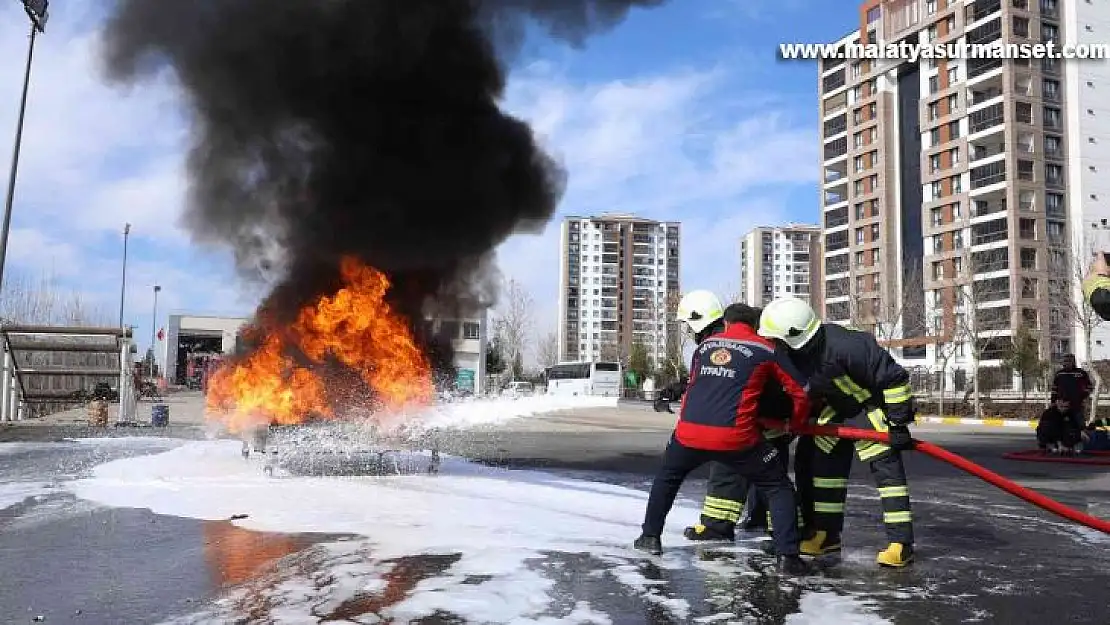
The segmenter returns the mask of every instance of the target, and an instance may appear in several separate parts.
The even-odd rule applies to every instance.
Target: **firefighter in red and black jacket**
[[[799,536],[793,487],[777,451],[764,440],[757,418],[757,412],[764,386],[770,379],[780,383],[793,402],[792,426],[799,427],[808,415],[809,405],[804,381],[788,358],[769,341],[758,336],[753,329],[743,324],[734,324],[723,331],[709,336],[697,346],[691,363],[690,382],[682,401],[677,424],[664,456],[663,463],[652,485],[641,535],[634,543],[635,548],[655,554],[662,553],[661,536],[666,518],[687,475],[708,462],[725,463],[756,486],[767,500],[775,530],[773,539],[782,572],[789,574],[806,574],[810,569],[799,557]],[[684,296],[678,307],[678,319],[696,334],[723,318],[724,307],[715,295],[707,291],[695,291]]]

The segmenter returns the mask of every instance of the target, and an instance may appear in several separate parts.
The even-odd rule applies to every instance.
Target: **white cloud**
[[[557,217],[541,236],[519,234],[499,249],[500,265],[505,272],[525,284],[537,301],[537,336],[554,327],[557,315],[559,244],[559,224],[563,215],[628,212],[659,219],[683,222],[683,282],[687,288],[704,287],[726,292],[737,289],[739,281],[738,240],[751,227],[786,220],[785,187],[814,183],[817,177],[817,144],[808,123],[791,119],[775,94],[736,92],[737,75],[719,67],[703,72],[685,70],[599,84],[578,84],[546,63],[519,71],[510,84],[509,107],[533,123],[545,146],[562,160],[569,172],[569,189]]]

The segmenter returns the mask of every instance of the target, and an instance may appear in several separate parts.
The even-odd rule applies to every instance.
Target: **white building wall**
[[[1110,251],[1110,61],[1104,60],[1069,61],[1064,63],[1068,162],[1068,220],[1073,240],[1073,248],[1083,256],[1096,250]],[[1110,39],[1110,3],[1105,0],[1060,0],[1065,44],[1106,44]],[[1110,323],[1101,323],[1092,334],[1092,353],[1087,353],[1081,328],[1076,328],[1075,351],[1080,362],[1110,358]],[[1073,297],[1082,297],[1078,280]]]
[[[213,335],[217,333],[221,336],[221,348],[223,353],[230,353],[235,349],[237,332],[248,322],[247,318],[226,317],[180,314],[171,314],[168,319],[165,338],[161,349],[162,355],[161,363],[165,378],[169,380],[175,379],[176,369],[178,339],[183,334]]]

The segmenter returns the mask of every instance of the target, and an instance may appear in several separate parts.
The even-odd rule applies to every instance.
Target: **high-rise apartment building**
[[[1068,311],[1074,291],[1073,244],[1078,232],[1110,214],[1093,207],[1099,198],[1110,197],[1110,183],[1097,181],[1110,137],[1099,127],[1110,119],[1107,99],[1097,90],[1110,88],[1106,62],[1048,59],[957,58],[909,60],[822,60],[819,73],[822,156],[824,252],[824,312],[827,319],[870,329],[889,341],[904,364],[957,370],[978,351],[980,367],[1000,367],[1016,327],[1035,330],[1046,358],[1076,350],[1074,314]],[[860,26],[838,44],[907,42],[911,44],[1089,42],[1110,33],[1107,2],[1040,0],[868,0],[859,9]]]
[[[676,222],[658,222],[624,214],[607,214],[594,217],[565,217],[561,230],[559,325],[559,357],[561,361],[626,360],[634,343],[638,342],[645,346],[655,363],[662,363],[666,356],[667,339],[677,328],[674,318],[680,293],[680,224]]]
[[[764,306],[777,297],[793,296],[807,300],[816,310],[820,308],[821,227],[816,225],[792,223],[784,226],[754,228],[741,239],[740,247],[741,295],[744,303],[755,306]]]

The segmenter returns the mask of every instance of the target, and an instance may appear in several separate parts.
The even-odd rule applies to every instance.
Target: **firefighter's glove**
[[[891,426],[889,429],[889,444],[892,449],[899,451],[903,451],[913,449],[914,445],[909,429],[905,426]]]

